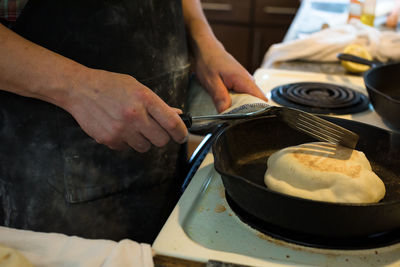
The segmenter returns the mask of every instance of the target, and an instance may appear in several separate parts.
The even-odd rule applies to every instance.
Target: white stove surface
[[[270,104],[280,106],[272,100],[270,91],[274,88],[280,85],[297,82],[323,82],[346,86],[364,94],[368,97],[368,94],[364,84],[363,78],[358,76],[324,74],[320,73],[304,72],[270,69],[259,69],[253,74],[257,84],[267,96]],[[391,129],[383,122],[381,118],[373,109],[371,103],[368,110],[354,114],[340,115],[334,115],[337,117],[354,120],[362,122],[386,129]]]
[[[210,152],[206,157],[179,201],[154,243],[153,248],[157,254],[205,262],[209,260],[215,260],[252,266],[391,266],[400,266],[400,244],[373,249],[357,250],[342,250],[320,249],[296,245],[272,238],[250,227],[241,221],[230,208],[225,199],[224,189],[220,175],[215,170],[213,164],[213,157]],[[366,94],[361,77],[339,76],[289,71],[260,69],[254,75],[257,83],[267,95],[271,89],[280,84],[302,81],[309,81],[328,82],[345,85]],[[380,118],[371,107],[370,110],[357,114],[339,116],[344,118],[357,120],[383,128],[387,128]]]

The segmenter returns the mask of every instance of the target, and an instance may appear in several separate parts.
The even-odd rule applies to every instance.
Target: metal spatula
[[[238,107],[224,114],[201,116],[192,116],[189,114],[182,114],[181,117],[185,124],[189,129],[192,125],[193,121],[222,120],[233,120],[258,117],[272,115],[276,115],[291,127],[319,140],[348,147],[354,149],[357,143],[359,138],[357,134],[333,123],[311,114],[297,109],[273,106],[263,103],[256,103],[252,104],[246,104]]]

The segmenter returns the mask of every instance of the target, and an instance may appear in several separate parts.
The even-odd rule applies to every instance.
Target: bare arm
[[[199,0],[182,0],[185,24],[189,33],[191,46],[195,60],[194,65],[197,77],[211,96],[219,112],[229,108],[231,104],[231,100],[228,93],[229,88],[239,93],[247,93],[255,96],[267,101],[266,97],[256,85],[252,77],[230,54],[226,52],[223,46],[214,35],[205,17]]]
[[[11,31],[0,24],[0,88],[14,93],[47,101],[60,106],[66,99],[66,95],[74,86],[74,82],[89,72],[89,69],[77,63],[30,42]]]
[[[78,122],[84,131],[99,142],[115,149],[121,149],[129,146],[140,152],[146,152],[150,147],[151,143],[157,146],[164,146],[172,138],[177,142],[185,142],[187,135],[187,129],[179,117],[176,109],[170,107],[149,89],[130,76],[101,70],[91,69],[37,45],[19,36],[0,24],[0,89],[25,96],[40,99],[57,105],[69,112]]]

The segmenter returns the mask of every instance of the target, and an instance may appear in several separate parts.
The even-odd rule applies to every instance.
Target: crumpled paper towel
[[[127,239],[119,242],[115,242],[110,240],[93,240],[53,233],[45,233],[14,229],[0,226],[0,243],[16,250],[29,260],[35,267],[113,267],[119,266],[130,267],[139,266],[150,267],[154,266],[151,247],[147,244],[141,244]]]
[[[400,60],[400,33],[392,31],[380,31],[377,29],[363,24],[357,20],[352,20],[347,24],[339,25],[316,32],[302,39],[298,39],[287,42],[272,45],[266,53],[261,68],[269,68],[276,62],[295,60],[330,62],[338,61],[337,54],[342,52],[346,46],[353,43],[362,45],[368,50],[372,57],[382,62],[390,60]]]

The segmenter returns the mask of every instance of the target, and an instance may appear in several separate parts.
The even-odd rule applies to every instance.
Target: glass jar
[[[365,24],[370,26],[374,26],[375,14],[376,0],[364,0],[362,7],[361,22]]]

